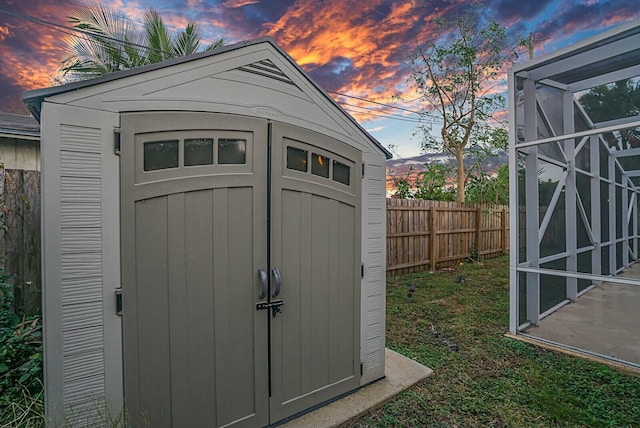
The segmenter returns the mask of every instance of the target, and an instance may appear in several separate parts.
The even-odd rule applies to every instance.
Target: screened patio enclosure
[[[511,249],[510,306],[510,333],[516,335],[638,368],[640,368],[640,305],[639,218],[640,196],[640,90],[634,90],[640,81],[640,21],[634,21],[571,46],[513,68],[509,73],[510,181]]]

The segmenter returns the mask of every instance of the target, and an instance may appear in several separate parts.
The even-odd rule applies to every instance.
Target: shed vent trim
[[[254,63],[243,66],[237,68],[237,70],[262,76],[290,84],[295,86],[294,82],[290,80],[288,76],[284,73],[274,64],[269,60],[262,60]]]

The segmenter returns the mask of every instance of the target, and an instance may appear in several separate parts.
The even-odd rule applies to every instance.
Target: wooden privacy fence
[[[508,251],[509,241],[508,206],[437,201],[397,199],[387,199],[387,264],[386,271],[389,276],[436,269],[440,267],[452,265],[469,258],[494,257]]]
[[[4,268],[5,280],[13,290],[15,299],[14,308],[17,313],[34,314],[41,312],[41,291],[40,228],[40,172],[29,170],[6,170],[0,168],[0,196],[2,200],[0,216],[4,226],[0,231],[0,263]]]

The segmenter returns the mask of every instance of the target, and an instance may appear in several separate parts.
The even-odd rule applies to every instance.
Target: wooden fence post
[[[435,271],[436,267],[437,260],[436,249],[437,249],[436,242],[435,220],[436,208],[433,204],[430,208],[430,263],[431,271]]]
[[[480,206],[479,205],[476,209],[476,249],[478,256],[478,258],[481,252],[481,219],[482,211]]]
[[[506,208],[503,208],[501,214],[502,239],[502,247],[503,253],[507,251],[507,215]]]

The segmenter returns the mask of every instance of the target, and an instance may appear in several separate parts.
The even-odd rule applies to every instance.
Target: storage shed
[[[53,421],[80,415],[86,420],[106,411],[117,415],[124,407],[131,422],[162,426],[266,426],[292,417],[384,377],[385,291],[385,159],[391,155],[348,115],[268,37],[89,80],[25,93],[24,100],[41,123],[42,146],[43,278],[46,407]]]
[[[640,21],[634,21],[516,67],[509,72],[510,123],[510,187],[511,243],[511,295],[510,330],[513,335],[542,344],[633,368],[640,368],[640,269],[639,263],[640,163]]]

